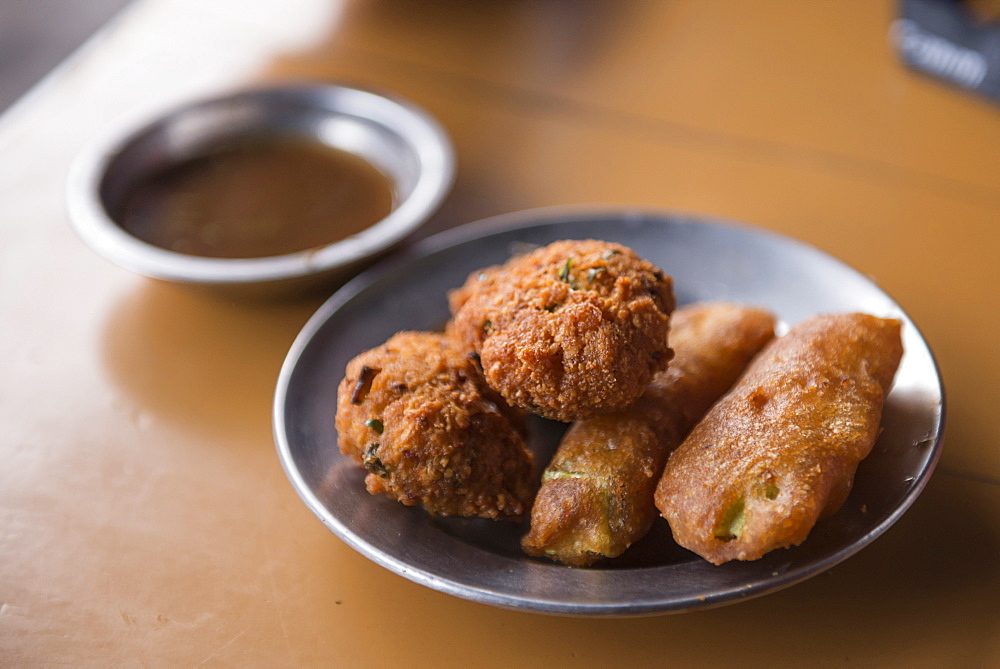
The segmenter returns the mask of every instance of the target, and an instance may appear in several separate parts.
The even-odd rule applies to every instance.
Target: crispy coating
[[[652,496],[669,453],[713,403],[734,383],[751,359],[773,336],[774,317],[764,310],[719,302],[690,305],[678,309],[672,316],[670,343],[676,355],[667,369],[657,374],[639,401],[624,410],[579,421],[571,425],[543,476],[543,483],[532,508],[530,532],[522,539],[522,548],[530,555],[543,556],[571,565],[587,566],[605,557],[616,557],[647,532],[658,514]]]
[[[755,360],[739,383],[718,402],[670,457],[656,491],[656,505],[669,523],[676,542],[717,565],[730,560],[754,560],[774,549],[801,544],[819,518],[835,512],[847,498],[858,463],[870,452],[878,434],[882,407],[902,355],[899,321],[862,314],[843,314],[810,318],[770,345]]]
[[[671,278],[624,246],[593,240],[575,241],[563,240],[514,258],[503,265],[472,273],[464,286],[449,295],[453,318],[447,331],[479,354],[488,383],[512,404],[545,417],[566,422],[627,406],[643,392],[654,374],[665,367],[671,354],[666,342],[670,314],[675,306]]]
[[[348,363],[345,376],[339,387],[336,421],[339,449],[368,471],[366,482],[369,493],[386,495],[407,505],[422,505],[430,514],[446,516],[517,517],[527,511],[533,492],[531,477],[533,457],[525,445],[522,415],[507,406],[487,385],[465,350],[440,333],[402,332],[389,339],[384,345],[362,353]]]

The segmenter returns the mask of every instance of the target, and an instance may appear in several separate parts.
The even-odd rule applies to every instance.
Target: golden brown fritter
[[[706,411],[735,382],[753,356],[773,337],[774,317],[759,309],[720,302],[689,305],[676,310],[672,316],[670,343],[676,355],[666,370],[657,373],[640,400],[626,409],[576,422],[567,432],[554,457],[544,472],[542,485],[532,507],[530,532],[521,541],[525,552],[577,566],[587,566],[604,557],[616,557],[648,532],[657,515],[653,494],[668,455]]]
[[[479,354],[487,382],[513,405],[554,420],[571,421],[630,405],[645,389],[654,373],[664,368],[672,355],[666,341],[674,300],[671,280],[662,271],[624,246],[600,241],[559,241],[496,266],[471,274],[465,285],[449,295],[453,317],[447,332]]]
[[[516,517],[526,512],[534,490],[531,478],[533,456],[525,447],[522,417],[486,385],[476,365],[464,349],[440,333],[402,332],[389,339],[384,345],[362,353],[349,362],[338,392],[337,426],[340,450],[368,470],[366,482],[369,493],[386,495],[408,505],[422,505],[430,514],[447,516]]]
[[[862,314],[845,314],[810,318],[768,346],[752,364],[739,383],[714,406],[669,459],[656,491],[656,505],[669,523],[676,542],[713,563],[757,559],[773,549],[797,545],[805,539],[818,519],[836,511],[848,497],[858,463],[867,456],[876,441],[883,403],[902,355],[899,321]]]

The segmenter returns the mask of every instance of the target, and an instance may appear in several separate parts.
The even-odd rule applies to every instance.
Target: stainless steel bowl
[[[445,131],[429,115],[409,103],[364,90],[333,85],[307,84],[245,90],[184,106],[142,127],[109,133],[90,144],[76,159],[68,180],[68,209],[75,231],[95,252],[120,266],[146,276],[169,281],[225,287],[289,288],[346,275],[373,257],[389,249],[415,230],[436,210],[452,185],[454,174],[454,153]],[[278,137],[303,138],[354,153],[387,175],[394,189],[396,204],[389,215],[361,232],[333,243],[304,251],[259,258],[218,258],[189,255],[154,246],[130,234],[116,217],[124,199],[139,183],[166,168],[235,142]]]

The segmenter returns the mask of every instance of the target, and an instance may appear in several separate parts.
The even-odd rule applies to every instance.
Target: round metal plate
[[[440,234],[352,281],[328,300],[308,322],[290,350],[279,378],[274,407],[274,427],[279,456],[293,485],[310,509],[340,538],[371,560],[413,581],[459,597],[508,608],[572,615],[638,615],[689,610],[756,596],[799,582],[851,556],[889,528],[913,502],[930,476],[938,457],[944,417],[943,390],[935,362],[919,331],[901,308],[869,279],[835,259],[805,244],[749,227],[696,218],[634,211],[588,212],[543,209],[498,217]],[[679,303],[723,298],[765,307],[777,314],[785,327],[816,313],[860,311],[903,319],[905,353],[883,415],[883,431],[871,455],[860,465],[851,497],[837,514],[820,522],[802,546],[773,552],[758,561],[713,566],[673,543],[665,520],[622,556],[588,568],[571,568],[522,555],[518,544],[526,525],[477,519],[433,518],[422,510],[365,492],[363,471],[338,452],[334,420],[337,387],[349,359],[364,350],[379,345],[399,330],[439,330],[448,317],[446,291],[461,285],[471,271],[505,261],[513,252],[567,238],[593,238],[623,243],[673,276]],[[540,470],[554,449],[564,426],[539,419],[528,425]]]

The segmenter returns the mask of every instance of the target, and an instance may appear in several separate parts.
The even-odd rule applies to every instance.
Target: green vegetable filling
[[[745,499],[742,495],[728,507],[714,533],[715,538],[724,541],[728,541],[738,538],[742,532],[746,521],[745,510]]]
[[[576,284],[573,280],[570,273],[571,272],[573,259],[570,256],[557,274],[558,279],[568,284],[573,289],[577,288]]]
[[[542,482],[544,482],[555,479],[579,479],[590,478],[587,474],[578,472],[571,472],[555,470],[547,470],[543,473]]]
[[[374,442],[365,448],[362,459],[363,467],[371,473],[381,477],[388,477],[389,474],[387,469],[377,455],[377,450],[381,444]]]

